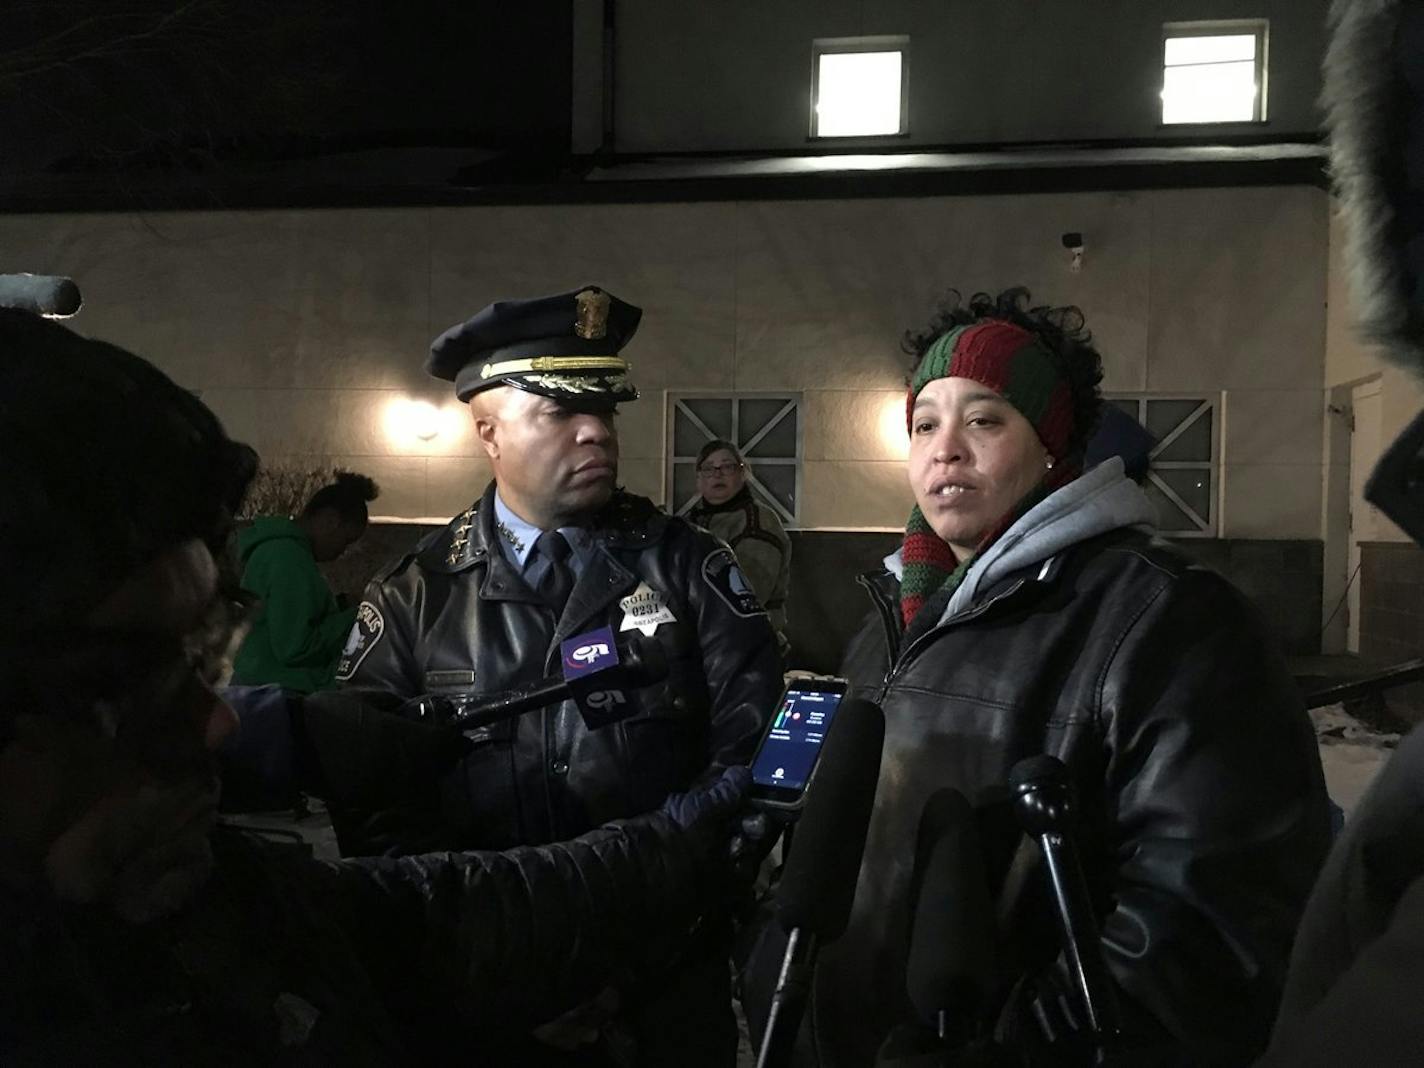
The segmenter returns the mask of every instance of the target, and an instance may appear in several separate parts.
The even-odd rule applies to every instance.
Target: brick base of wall
[[[1411,543],[1377,543],[1361,544],[1361,569],[1356,581],[1360,583],[1360,658],[1371,666],[1384,667],[1424,656],[1424,550]],[[1424,682],[1396,688],[1385,693],[1385,703],[1394,718],[1412,724],[1424,721]]]
[[[1274,627],[1287,655],[1317,655],[1321,649],[1324,549],[1320,540],[1182,539],[1174,543],[1180,552],[1225,576],[1260,608],[1270,626]]]

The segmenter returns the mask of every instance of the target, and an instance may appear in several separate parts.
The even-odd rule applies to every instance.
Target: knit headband
[[[1004,516],[975,550],[980,553],[1029,508],[1078,474],[1076,458],[1067,455],[1074,428],[1071,390],[1048,349],[1034,333],[1004,320],[988,320],[950,330],[929,347],[912,377],[907,398],[907,424],[912,433],[914,400],[930,381],[955,376],[973,380],[999,393],[1029,421],[1056,464],[1051,464],[1038,484]],[[917,504],[911,512],[902,549],[901,612],[906,627],[905,642],[934,623],[933,612],[916,619],[926,602],[937,593],[951,594],[963,579],[974,557],[961,561],[932,528]]]
[[[1000,394],[1029,421],[1053,457],[1064,458],[1073,432],[1073,409],[1071,391],[1049,350],[1035,334],[1006,320],[987,320],[949,330],[929,347],[914,373],[907,398],[907,426],[911,425],[914,400],[929,382],[952,376],[974,380]]]

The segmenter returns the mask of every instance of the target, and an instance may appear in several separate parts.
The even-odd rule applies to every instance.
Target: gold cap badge
[[[592,288],[578,292],[575,297],[577,309],[576,314],[575,334],[582,339],[600,339],[606,336],[608,315],[610,308],[610,297],[604,292]]]

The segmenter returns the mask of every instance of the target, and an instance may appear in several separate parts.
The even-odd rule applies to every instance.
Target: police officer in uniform
[[[683,520],[662,514],[649,500],[617,490],[616,404],[638,398],[620,351],[634,335],[642,311],[590,285],[572,293],[490,305],[434,341],[426,370],[455,384],[456,395],[468,404],[495,477],[479,500],[370,583],[336,677],[342,685],[408,697],[445,692],[496,694],[557,674],[560,642],[599,626],[638,631],[664,649],[671,669],[666,681],[633,694],[634,714],[620,722],[589,731],[571,701],[468,733],[474,749],[440,785],[441,797],[433,811],[346,813],[338,827],[346,853],[502,847],[565,840],[612,819],[654,809],[666,795],[749,759],[781,687],[781,666],[768,618],[725,544]],[[612,991],[603,1006],[616,1006],[602,1030],[599,1055],[634,1064],[732,1064],[736,1050],[723,932],[711,932],[699,957],[674,975]],[[579,1063],[603,1063],[583,1052]]]

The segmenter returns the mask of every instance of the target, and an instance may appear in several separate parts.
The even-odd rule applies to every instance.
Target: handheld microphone
[[[757,1068],[789,1065],[819,947],[841,936],[848,924],[878,782],[884,738],[884,717],[878,705],[852,697],[843,702],[828,732],[814,788],[808,798],[775,897],[775,914],[788,939],[757,1062]]]
[[[625,718],[633,712],[629,691],[660,681],[668,675],[668,664],[662,646],[655,641],[621,635],[621,642],[616,639],[611,627],[606,626],[567,640],[561,644],[561,664],[563,677],[587,727],[593,729]]]
[[[631,634],[614,636],[609,626],[564,641],[561,646],[562,674],[521,689],[477,701],[457,699],[449,723],[462,730],[476,729],[572,698],[578,706],[586,725],[592,730],[625,718],[633,713],[637,706],[629,700],[629,692],[664,680],[670,671],[662,645]]]
[[[1096,1046],[1097,1060],[1101,1063],[1108,1047],[1115,1044],[1121,1028],[1114,987],[1101,948],[1100,936],[1075,840],[1076,806],[1073,785],[1063,762],[1047,754],[1021,760],[1010,771],[1009,778],[1016,816],[1024,832],[1037,840],[1043,856],[1070,974]]]
[[[937,791],[926,802],[920,822],[914,881],[916,890],[906,977],[908,998],[923,1021],[936,1030],[941,1043],[974,1039],[980,1013],[995,983],[995,920],[987,873],[972,806],[961,792],[948,788]]]
[[[19,273],[15,274],[0,274],[0,307],[15,308],[50,318],[66,318],[78,312],[82,304],[80,292],[72,278]]]

